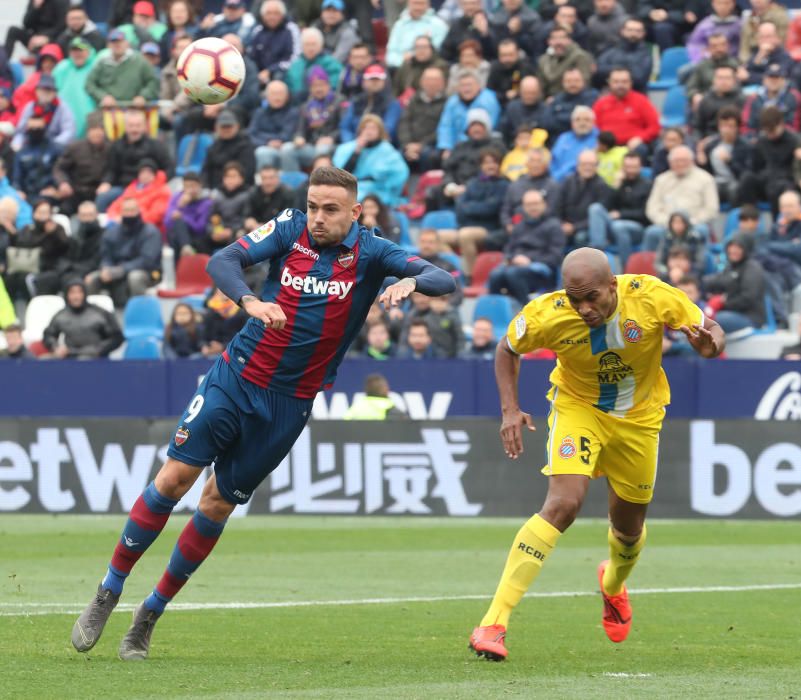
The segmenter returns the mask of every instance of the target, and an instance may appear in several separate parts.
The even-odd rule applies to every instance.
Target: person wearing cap
[[[96,191],[100,184],[107,167],[110,145],[106,138],[102,122],[98,115],[91,115],[88,120],[86,136],[69,144],[56,162],[53,170],[54,184],[52,191],[43,192],[44,195],[58,202],[61,213],[72,215],[82,201],[94,201]]]
[[[138,203],[142,220],[159,228],[162,234],[165,230],[164,221],[172,193],[167,183],[166,175],[163,170],[159,170],[155,161],[148,157],[139,162],[137,178],[128,185],[119,198],[113,201],[107,210],[108,221],[119,221],[122,202],[127,199],[135,199]]]
[[[782,39],[776,25],[770,21],[766,21],[760,24],[756,32],[757,46],[752,50],[748,59],[738,69],[738,78],[743,85],[760,85],[765,72],[770,65],[779,64],[788,74],[794,64],[791,57],[783,48]]]
[[[430,36],[433,46],[438,50],[449,30],[448,26],[436,13],[432,8],[429,0],[408,0],[407,5],[396,22],[392,26],[387,43],[386,60],[387,65],[393,68],[399,67],[407,56],[412,52],[415,40],[418,36],[425,35]]]
[[[8,28],[5,41],[5,54],[10,58],[13,54],[16,42],[22,43],[32,54],[36,54],[43,46],[54,41],[64,29],[68,0],[29,0],[23,19],[23,27],[13,26]],[[19,13],[19,4],[12,13]]]
[[[332,154],[339,132],[339,104],[326,73],[321,67],[314,67],[309,72],[307,79],[309,87],[309,97],[301,107],[297,128],[292,143],[285,143],[281,148],[281,166],[283,170],[294,171],[305,169],[318,157]]]
[[[241,125],[236,113],[228,109],[224,109],[218,116],[215,123],[215,132],[216,138],[208,150],[203,165],[201,174],[204,186],[213,189],[220,189],[222,183],[224,166],[230,162],[236,162],[241,166],[245,180],[249,183],[253,182],[255,171],[255,160],[253,144],[246,132],[241,129]]]
[[[363,91],[354,97],[344,113],[340,122],[340,138],[344,142],[355,138],[358,125],[362,117],[367,114],[374,114],[381,117],[384,127],[389,134],[390,140],[394,141],[398,122],[403,112],[399,102],[394,97],[387,81],[387,73],[384,67],[377,63],[371,65],[365,70],[362,83]]]
[[[492,131],[500,118],[501,109],[494,92],[486,88],[481,88],[479,75],[474,71],[467,70],[460,76],[457,86],[457,93],[448,98],[437,127],[437,148],[443,151],[443,161],[447,160],[448,156],[457,144],[467,140],[467,129],[468,125],[466,121],[468,112],[474,109],[482,109],[488,114]]]
[[[320,17],[311,26],[321,31],[324,39],[324,50],[342,65],[347,61],[351,48],[361,41],[358,34],[350,22],[346,20],[344,0],[322,0]]]
[[[227,34],[237,34],[244,44],[248,44],[252,34],[257,24],[255,17],[247,10],[247,3],[243,0],[225,0],[222,7],[222,12],[216,15],[211,13],[206,14],[200,22],[197,31],[196,38],[209,37],[221,38]]]
[[[56,40],[65,56],[68,55],[72,41],[77,38],[81,39],[97,52],[105,47],[105,40],[94,22],[88,18],[86,10],[82,4],[72,4],[66,12],[66,27]]]
[[[332,85],[337,84],[343,65],[332,56],[323,52],[324,46],[324,38],[322,33],[318,28],[308,27],[302,30],[300,39],[301,43],[301,54],[290,65],[286,75],[286,82],[295,101],[303,101],[308,94],[307,87],[307,77],[312,67],[320,67],[325,71]]]
[[[152,67],[160,81],[160,72],[161,53],[159,45],[151,41],[149,41],[142,44],[140,51],[141,53]]]
[[[12,100],[17,113],[21,113],[24,107],[35,99],[37,86],[42,75],[52,75],[56,66],[64,57],[60,47],[54,43],[48,43],[40,50],[37,57],[36,70],[20,85],[13,92]]]
[[[765,71],[762,84],[756,92],[748,96],[742,114],[744,133],[748,136],[755,137],[759,131],[759,118],[764,107],[768,105],[773,105],[782,111],[787,128],[796,133],[801,129],[801,93],[789,83],[785,69],[779,64],[770,64]]]
[[[252,118],[249,127],[249,135],[256,149],[255,154],[257,166],[261,167],[266,165],[277,166],[280,161],[281,147],[286,143],[291,144],[299,118],[299,108],[291,104],[288,88],[284,82],[276,80],[268,84],[265,91],[266,105],[258,109]]]
[[[132,22],[120,25],[116,28],[123,32],[130,46],[134,49],[138,49],[147,42],[155,42],[157,47],[161,39],[167,31],[166,25],[158,21],[154,4],[149,0],[139,0],[133,4]]]
[[[259,23],[253,32],[248,43],[248,54],[257,65],[260,81],[265,85],[270,79],[280,78],[285,74],[292,62],[300,54],[300,31],[296,23],[289,18],[286,6],[281,0],[265,0],[260,9]]]
[[[118,27],[108,33],[108,52],[100,55],[94,64],[86,81],[86,90],[100,107],[114,107],[119,102],[130,102],[143,106],[146,102],[158,99],[159,89],[159,81],[151,65],[142,55],[131,48],[125,34]]]
[[[72,39],[68,48],[67,59],[58,63],[53,72],[53,76],[60,98],[68,105],[72,112],[76,123],[76,138],[83,138],[86,132],[87,116],[96,109],[96,104],[85,88],[88,76],[97,57],[94,47],[85,39],[79,36]]]

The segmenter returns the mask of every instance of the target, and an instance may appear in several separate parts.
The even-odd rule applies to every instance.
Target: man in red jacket
[[[593,106],[596,117],[596,125],[600,131],[611,131],[615,135],[618,145],[624,145],[646,158],[650,151],[650,145],[660,134],[660,125],[658,113],[646,96],[633,90],[631,72],[626,68],[616,68],[611,71],[608,81],[610,92],[597,100]]]

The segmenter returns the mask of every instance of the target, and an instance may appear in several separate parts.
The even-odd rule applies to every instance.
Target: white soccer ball
[[[222,39],[209,37],[197,40],[188,45],[177,60],[177,78],[185,94],[196,103],[209,105],[222,103],[236,96],[241,88],[245,75],[245,64],[243,58],[235,47]]]

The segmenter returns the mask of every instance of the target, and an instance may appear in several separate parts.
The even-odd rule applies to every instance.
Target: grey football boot
[[[134,609],[133,620],[120,645],[118,654],[120,659],[125,661],[142,660],[147,659],[152,633],[155,625],[161,614],[148,609],[142,603]]]
[[[71,640],[75,649],[80,652],[86,652],[93,648],[99,639],[110,615],[119,601],[120,596],[112,593],[110,589],[104,589],[100,583],[95,596],[81,614],[72,629]]]

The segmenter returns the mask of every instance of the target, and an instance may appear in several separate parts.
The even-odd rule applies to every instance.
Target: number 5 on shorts
[[[187,410],[187,415],[183,422],[185,423],[189,423],[196,418],[202,408],[204,401],[204,397],[201,395],[196,395],[191,402]]]

